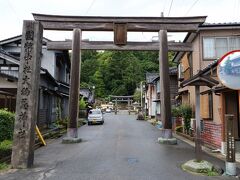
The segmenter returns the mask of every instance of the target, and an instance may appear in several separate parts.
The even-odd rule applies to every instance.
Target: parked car
[[[111,109],[109,108],[107,108],[106,111],[106,113],[111,113]]]
[[[104,122],[103,114],[102,113],[100,109],[93,109],[89,111],[88,116],[88,125],[95,124],[103,124]]]

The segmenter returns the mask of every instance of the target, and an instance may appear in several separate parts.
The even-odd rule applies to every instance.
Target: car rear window
[[[88,113],[91,114],[101,114],[101,111],[99,110],[92,110]]]

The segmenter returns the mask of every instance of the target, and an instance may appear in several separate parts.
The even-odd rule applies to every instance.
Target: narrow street
[[[127,115],[127,113],[120,112],[120,114],[109,113],[104,115],[106,124],[102,125],[84,126],[79,129],[79,134],[84,142],[77,144],[61,144],[61,138],[54,141],[46,146],[35,151],[35,167],[28,170],[19,170],[6,174],[0,175],[0,180],[41,180],[45,179],[54,180],[176,180],[219,179],[229,179],[226,177],[205,177],[192,175],[181,170],[181,164],[189,160],[194,158],[194,149],[181,141],[176,146],[162,145],[156,143],[160,133],[158,129],[154,127],[146,121],[137,121],[135,115]],[[224,168],[224,162],[215,159],[205,155],[205,159]]]

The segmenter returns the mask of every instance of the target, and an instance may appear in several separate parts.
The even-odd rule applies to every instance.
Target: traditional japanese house
[[[41,59],[40,85],[39,92],[39,105],[38,118],[37,123],[39,127],[50,127],[56,120],[60,118],[62,119],[67,117],[69,89],[69,83],[70,61],[68,51],[52,51],[47,50],[46,45],[49,40],[45,38],[43,40],[43,45]],[[15,111],[16,102],[17,84],[18,79],[19,63],[21,47],[21,36],[18,36],[0,41],[0,108],[7,108],[11,111]]]
[[[146,96],[146,101],[147,111],[150,117],[155,118],[158,120],[161,120],[160,109],[160,92],[160,78],[158,73],[146,73],[146,85],[147,83],[146,93],[145,98]],[[175,67],[171,67],[170,69],[169,67],[170,85],[170,91],[171,105],[174,106],[176,105],[176,101],[175,98],[177,94],[178,89],[177,72],[177,68]]]
[[[191,42],[193,45],[193,51],[184,53],[180,52],[176,54],[173,60],[178,63],[178,78],[179,82],[178,97],[178,101],[182,104],[189,104],[194,111],[195,107],[195,91],[193,86],[188,86],[192,81],[200,84],[204,81],[206,83],[200,87],[201,99],[200,97],[201,107],[202,131],[202,138],[205,145],[215,148],[221,149],[224,154],[225,138],[225,125],[224,114],[234,114],[235,132],[235,138],[237,141],[240,137],[239,105],[239,91],[231,90],[220,84],[216,73],[217,61],[220,58],[226,53],[232,50],[240,49],[240,24],[236,23],[214,24],[207,24],[207,23],[200,26],[198,32],[195,34],[188,34],[184,40],[184,42]],[[236,62],[236,67],[238,66]]]

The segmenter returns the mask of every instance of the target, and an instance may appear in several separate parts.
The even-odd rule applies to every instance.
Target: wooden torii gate
[[[81,55],[81,49],[126,50],[159,50],[159,63],[161,95],[161,115],[164,129],[163,138],[172,138],[171,108],[169,82],[168,50],[175,51],[192,51],[192,45],[188,43],[168,43],[167,38],[167,32],[185,32],[192,33],[196,32],[200,24],[204,23],[206,16],[192,17],[110,17],[88,16],[65,16],[53,15],[33,14],[35,20],[25,20],[23,24],[21,48],[20,64],[17,95],[16,115],[14,131],[14,136],[12,152],[12,164],[13,168],[25,168],[33,166],[34,154],[34,132],[35,122],[37,118],[38,96],[41,58],[42,40],[43,30],[54,30],[73,31],[73,40],[65,42],[49,42],[47,45],[48,49],[72,49],[71,66],[70,96],[69,103],[69,120],[67,136],[67,140],[74,142],[79,142],[79,138],[77,132],[78,102],[80,77]],[[114,42],[109,42],[81,41],[82,31],[114,31]],[[159,32],[159,42],[127,42],[127,32]]]
[[[128,102],[128,111],[133,100],[133,96],[115,96],[111,95],[110,98],[111,99],[115,99],[112,101],[115,101],[115,114],[117,114],[117,108],[118,102]]]

